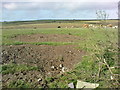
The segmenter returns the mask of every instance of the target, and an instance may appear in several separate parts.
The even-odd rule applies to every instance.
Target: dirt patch
[[[60,34],[62,35],[56,34],[34,34],[30,35],[19,35],[13,38],[15,40],[25,42],[76,42],[81,40],[82,39],[78,36],[76,36],[69,34],[71,35],[66,35]]]
[[[39,67],[41,63],[44,63],[46,67],[50,66],[54,66],[53,65],[55,66],[61,64],[65,64],[63,65],[68,67],[66,68],[71,68],[73,65],[74,64],[80,60],[81,60],[81,56],[85,53],[81,50],[79,50],[75,49],[73,45],[66,45],[58,46],[42,45],[21,45],[17,46],[13,45],[11,46],[3,46],[2,55],[3,60],[3,64],[7,63],[11,63],[9,62],[14,61],[15,63],[22,64],[35,65],[33,66],[38,65]],[[54,65],[55,63],[56,65]]]
[[[44,79],[43,77],[53,77],[59,74],[63,74],[63,73],[68,71],[72,69],[74,65],[81,61],[82,56],[86,53],[84,51],[73,48],[76,46],[70,45],[55,46],[45,45],[21,45],[15,46],[17,45],[12,45],[10,46],[3,46],[2,55],[3,60],[3,64],[8,64],[12,62],[16,63],[17,64],[24,64],[32,66],[36,66],[40,68],[40,70],[36,71],[25,71],[26,74],[24,76],[23,72],[20,72],[12,74],[3,75],[3,86],[5,86],[12,81],[17,80],[23,80],[25,81],[30,80],[31,83],[35,83],[38,82],[39,84],[38,79],[40,79],[42,76],[42,80]],[[44,82],[40,82],[42,83],[38,85],[42,85],[43,83]]]
[[[37,86],[38,88],[38,85],[42,86],[44,84],[43,79],[43,78],[40,72],[36,71],[26,71],[28,72],[24,71],[22,72],[17,72],[13,74],[7,74],[2,76],[2,79],[3,87],[7,87],[9,83],[10,84],[13,83],[15,81],[16,82],[21,80],[25,82],[26,83],[30,83],[31,85],[31,82],[33,86],[30,88],[36,87]]]

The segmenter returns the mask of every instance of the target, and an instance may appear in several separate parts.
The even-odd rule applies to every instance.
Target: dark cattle
[[[58,28],[61,28],[61,26],[58,26]]]
[[[35,26],[34,29],[37,29]]]

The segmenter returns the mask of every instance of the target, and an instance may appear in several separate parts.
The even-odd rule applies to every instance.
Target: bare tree
[[[101,10],[97,10],[96,12],[97,18],[100,22],[102,24],[106,24],[106,22],[109,16],[110,15],[105,12],[107,11]]]

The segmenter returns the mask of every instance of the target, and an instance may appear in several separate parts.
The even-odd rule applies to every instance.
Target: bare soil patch
[[[34,34],[30,35],[19,35],[13,38],[15,40],[25,42],[76,42],[82,40],[79,36],[70,35],[56,34]]]
[[[86,53],[84,51],[76,49],[74,45],[64,45],[60,46],[42,45],[12,45],[10,46],[3,46],[2,55],[3,60],[3,64],[8,64],[12,62],[16,63],[17,64],[26,64],[32,66],[36,66],[40,68],[40,70],[36,71],[32,71],[16,72],[13,74],[11,74],[3,75],[3,87],[5,86],[12,81],[17,80],[21,80],[28,81],[32,83],[39,83],[38,80],[38,79],[42,78],[41,80],[45,79],[42,77],[53,77],[59,74],[63,74],[63,73],[68,71],[72,69],[74,65],[81,61],[82,56]],[[43,83],[44,82],[40,82],[42,83],[38,85],[42,85]],[[23,74],[24,73],[26,74]]]

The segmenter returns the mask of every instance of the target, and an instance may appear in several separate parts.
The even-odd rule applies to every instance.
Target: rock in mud
[[[68,71],[67,70],[67,68],[66,67],[62,67],[62,72]]]
[[[63,64],[60,64],[59,67],[62,68],[63,66]]]
[[[68,86],[70,88],[74,88],[74,86],[73,82],[71,83],[69,83]]]
[[[52,66],[50,67],[53,69],[56,67]]]
[[[38,82],[42,81],[42,78],[40,78],[39,77]]]
[[[77,79],[77,83],[76,88],[89,88],[89,90],[91,90],[98,87],[100,85],[96,83],[91,83],[85,82],[78,80]]]

